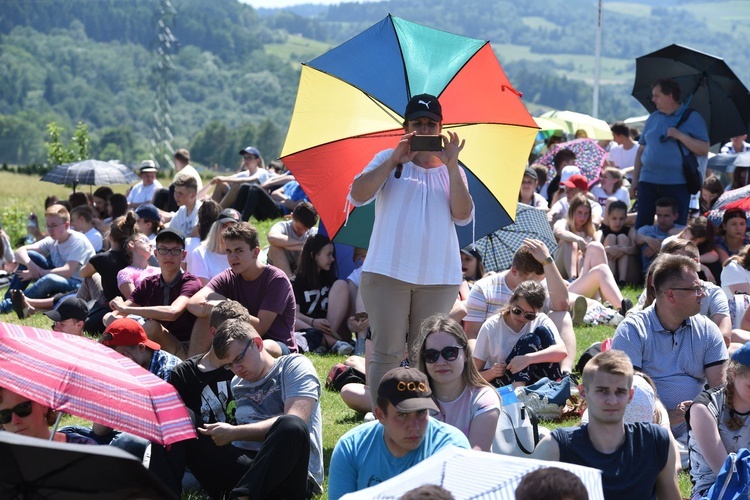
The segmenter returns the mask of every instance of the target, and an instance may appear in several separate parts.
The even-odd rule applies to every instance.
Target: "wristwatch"
[[[550,264],[554,262],[554,259],[550,256],[549,256],[544,260],[543,265]]]

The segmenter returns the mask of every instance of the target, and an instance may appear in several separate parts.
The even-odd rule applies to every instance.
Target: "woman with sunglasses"
[[[436,418],[461,430],[467,437],[473,449],[490,452],[501,407],[501,403],[498,394],[480,375],[472,362],[472,355],[468,340],[462,328],[457,322],[442,314],[436,314],[426,319],[422,324],[419,336],[415,344],[415,351],[412,356],[416,361],[420,370],[426,374],[432,391],[432,395],[440,410]]]
[[[53,410],[7,389],[0,387],[0,430],[41,439],[49,440],[52,436],[49,426],[55,423],[56,414]],[[68,434],[61,432],[56,432],[53,439],[54,441],[93,445],[98,444],[92,439],[73,434]]]
[[[130,297],[136,286],[141,282],[143,278],[160,273],[159,267],[149,265],[149,260],[152,255],[152,243],[148,236],[140,232],[135,232],[127,241],[125,247],[130,264],[118,272],[117,277],[117,283],[122,297],[126,298]]]
[[[508,303],[504,305],[498,314],[490,318],[484,323],[479,332],[473,357],[475,365],[482,377],[496,387],[511,384],[516,387],[529,385],[544,377],[555,381],[562,376],[560,362],[564,360],[567,354],[565,346],[553,322],[541,311],[546,299],[546,289],[537,281],[526,281],[519,284],[513,293]]]

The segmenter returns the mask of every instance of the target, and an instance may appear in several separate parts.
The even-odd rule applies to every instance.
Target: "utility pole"
[[[175,24],[177,12],[170,0],[158,0],[158,10],[155,16],[155,25],[157,34],[154,48],[156,59],[153,67],[152,74],[156,83],[154,105],[151,145],[151,158],[158,164],[173,167],[173,160],[174,150],[172,143],[174,136],[171,130],[173,125],[170,102],[173,73],[176,68],[172,59],[179,49],[179,42],[173,33],[172,28]]]
[[[593,99],[592,114],[593,117],[598,118],[600,74],[601,56],[602,32],[602,0],[598,0],[597,25],[596,33],[595,56],[595,66]]]

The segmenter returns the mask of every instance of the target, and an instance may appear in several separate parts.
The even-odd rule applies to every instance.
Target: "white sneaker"
[[[364,417],[364,422],[370,422],[375,420],[376,418],[373,412],[367,412]]]
[[[331,351],[332,351],[339,355],[350,355],[354,352],[354,347],[350,344],[346,342],[342,341],[338,341],[332,346]]]

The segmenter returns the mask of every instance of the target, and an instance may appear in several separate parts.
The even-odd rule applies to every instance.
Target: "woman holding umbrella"
[[[412,96],[406,107],[404,127],[405,132],[394,149],[384,150],[377,154],[363,172],[354,179],[348,200],[355,206],[361,206],[375,200],[375,220],[367,259],[364,264],[360,290],[370,321],[373,344],[373,354],[369,369],[371,393],[375,399],[381,378],[389,370],[398,366],[402,358],[404,333],[408,332],[411,353],[422,321],[433,314],[450,312],[461,282],[460,250],[454,224],[466,225],[472,221],[474,208],[463,169],[458,165],[458,156],[465,143],[454,132],[442,133],[442,109],[437,97],[427,94]],[[439,136],[443,146],[434,151],[412,149],[412,140],[418,136]]]
[[[676,126],[686,111],[686,107],[680,103],[680,87],[673,79],[660,79],[652,85],[652,100],[657,110],[651,114],[647,120],[640,138],[634,166],[633,179],[630,190],[631,198],[638,196],[638,211],[635,228],[653,224],[656,199],[663,197],[671,197],[678,201],[678,217],[677,224],[686,225],[691,194],[688,190],[684,174],[681,148],[698,156],[706,156],[710,146],[707,128],[704,119],[695,111],[677,128]]]

